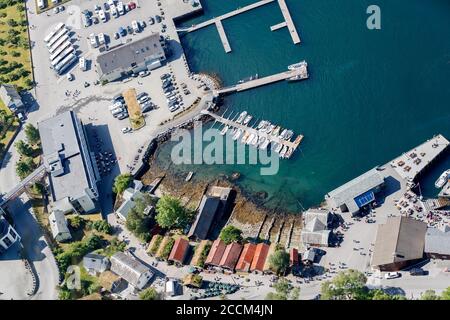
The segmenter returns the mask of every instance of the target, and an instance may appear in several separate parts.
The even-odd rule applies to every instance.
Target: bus
[[[77,58],[77,56],[73,53],[72,53],[62,60],[55,68],[56,72],[59,74],[63,73]]]
[[[67,31],[69,31],[67,27],[65,27],[60,31],[47,43],[47,46],[49,49],[63,36],[69,32]]]
[[[69,41],[70,43],[69,36],[66,34],[61,38],[49,49],[49,53],[52,54],[59,49],[60,46],[67,41]]]
[[[44,39],[44,42],[48,43],[53,37],[54,36],[55,36],[57,32],[61,30],[65,25],[65,24],[61,22],[57,24],[51,33],[47,35]]]
[[[59,47],[54,53],[50,55],[50,61],[52,61],[60,54],[70,46],[71,46],[71,42],[69,41],[67,41]]]
[[[74,46],[71,46],[65,50],[52,60],[51,63],[52,67],[53,67],[57,68],[55,67],[70,54],[71,54],[75,51],[73,47]]]

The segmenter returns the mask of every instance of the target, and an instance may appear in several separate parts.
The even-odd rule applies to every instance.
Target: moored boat
[[[233,140],[235,140],[239,139],[239,138],[242,133],[242,129],[237,129],[236,133],[233,135]]]
[[[220,134],[223,135],[225,135],[229,128],[228,124],[227,126],[226,124],[225,127],[221,130]]]
[[[250,134],[248,131],[245,131],[244,135],[242,136],[241,143],[246,143],[247,140]]]
[[[237,120],[236,119],[236,123],[241,124],[243,120],[244,120],[247,115],[247,111],[243,111],[239,116]]]
[[[435,186],[437,188],[441,188],[447,183],[450,178],[450,169],[447,169],[447,170],[443,172],[437,180],[436,179]]]
[[[186,177],[185,180],[186,182],[190,181],[192,177],[194,174],[194,172],[190,171]]]
[[[251,120],[253,117],[250,115],[249,115],[244,119],[243,124],[243,125],[247,125]]]
[[[307,67],[307,62],[303,60],[304,61],[302,61],[298,63],[293,64],[289,66],[288,67],[289,70],[293,70],[298,69],[302,67]]]

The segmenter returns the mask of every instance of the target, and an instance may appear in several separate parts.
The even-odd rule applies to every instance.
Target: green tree
[[[107,234],[111,234],[113,230],[111,225],[105,220],[97,220],[99,221],[95,221],[92,223],[92,227],[96,230]]]
[[[157,292],[155,288],[151,287],[148,288],[144,290],[139,294],[139,298],[142,300],[161,300],[160,294]]]
[[[24,140],[19,140],[14,144],[17,151],[20,155],[29,157],[32,156],[33,152],[33,150],[30,145],[23,141]]]
[[[421,295],[420,299],[423,300],[440,300],[439,294],[438,296],[434,290],[427,290]]]
[[[38,129],[31,124],[27,124],[25,127],[25,133],[27,140],[31,145],[35,145],[40,143],[40,135]]]
[[[189,214],[187,210],[181,205],[181,201],[179,199],[166,195],[158,201],[156,208],[157,213],[156,216],[156,220],[159,225],[164,228],[181,228],[185,226],[189,219]]]
[[[242,231],[239,229],[231,225],[229,225],[222,229],[220,233],[220,239],[227,244],[229,244],[233,242],[241,241],[242,239]]]
[[[271,292],[266,295],[266,300],[287,300],[289,299],[294,300],[298,300],[299,298],[300,293],[300,289],[296,287],[294,289],[287,279],[283,278],[280,278],[275,284],[274,286],[275,292]]]
[[[127,173],[128,174],[122,174],[117,176],[114,181],[113,188],[113,192],[117,194],[120,194],[124,192],[131,184],[133,180],[133,178],[131,174]]]
[[[368,298],[368,290],[365,284],[367,280],[364,274],[358,271],[350,269],[339,273],[333,280],[322,283],[321,290],[321,299],[326,300],[359,300]]]
[[[441,297],[442,300],[450,300],[450,287],[449,287],[445,289],[442,294]]]
[[[137,237],[144,241],[148,241],[150,237],[150,233],[149,232],[151,221],[149,217],[145,215],[145,209],[150,205],[154,205],[154,201],[155,202],[151,196],[145,193],[143,196],[135,200],[135,205],[128,214],[126,221],[126,225],[127,229],[131,231]]]
[[[289,255],[284,249],[280,248],[278,248],[269,258],[269,265],[272,271],[273,270],[275,273],[280,274],[284,274],[287,270],[289,266]]]
[[[35,167],[35,166],[32,159],[30,158],[26,158],[16,163],[16,172],[20,179],[22,180],[30,174],[32,173]]]

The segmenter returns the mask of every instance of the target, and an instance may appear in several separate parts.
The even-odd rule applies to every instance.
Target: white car
[[[393,279],[398,278],[402,275],[398,272],[389,272],[385,274],[385,279]]]
[[[69,73],[67,73],[67,79],[70,81],[72,81],[74,78],[73,74]]]
[[[123,129],[122,127],[122,133],[124,134],[128,133],[132,131],[132,128],[128,127],[124,127]]]

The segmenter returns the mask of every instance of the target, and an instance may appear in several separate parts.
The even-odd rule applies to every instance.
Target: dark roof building
[[[425,236],[428,224],[411,218],[401,216],[388,218],[386,223],[378,226],[372,261],[372,266],[383,271],[397,271],[422,259],[424,252]]]
[[[450,231],[448,227],[442,230],[435,228],[428,228],[425,237],[425,247],[424,251],[427,256],[434,259],[441,259],[446,260],[450,259]]]
[[[15,242],[20,241],[20,237],[14,229],[7,221],[2,215],[1,211],[0,214],[0,253],[4,252],[12,246]]]
[[[235,269],[240,272],[249,272],[250,270],[251,264],[253,260],[256,250],[256,245],[252,243],[246,243],[243,248],[242,252],[240,256]]]
[[[103,53],[97,56],[97,70],[101,80],[113,81],[117,80],[130,73],[138,73],[145,70],[152,70],[160,67],[166,58],[164,50],[160,42],[160,37],[159,33],[154,33],[142,38],[119,46]]]
[[[242,245],[236,242],[235,242],[228,244],[221,259],[220,263],[220,267],[232,271],[234,271],[235,267],[237,263],[243,247]]]
[[[181,237],[180,237],[175,240],[175,241],[174,245],[170,254],[168,260],[179,264],[183,264],[189,251],[190,245],[189,246],[189,241]]]
[[[226,245],[222,240],[218,239],[213,242],[213,243],[210,251],[205,261],[205,265],[218,266],[220,265],[221,260],[226,248]]]
[[[256,271],[263,272],[264,270],[265,263],[268,255],[270,246],[264,243],[260,243],[256,245],[255,252],[251,265],[250,270],[252,272]]]

